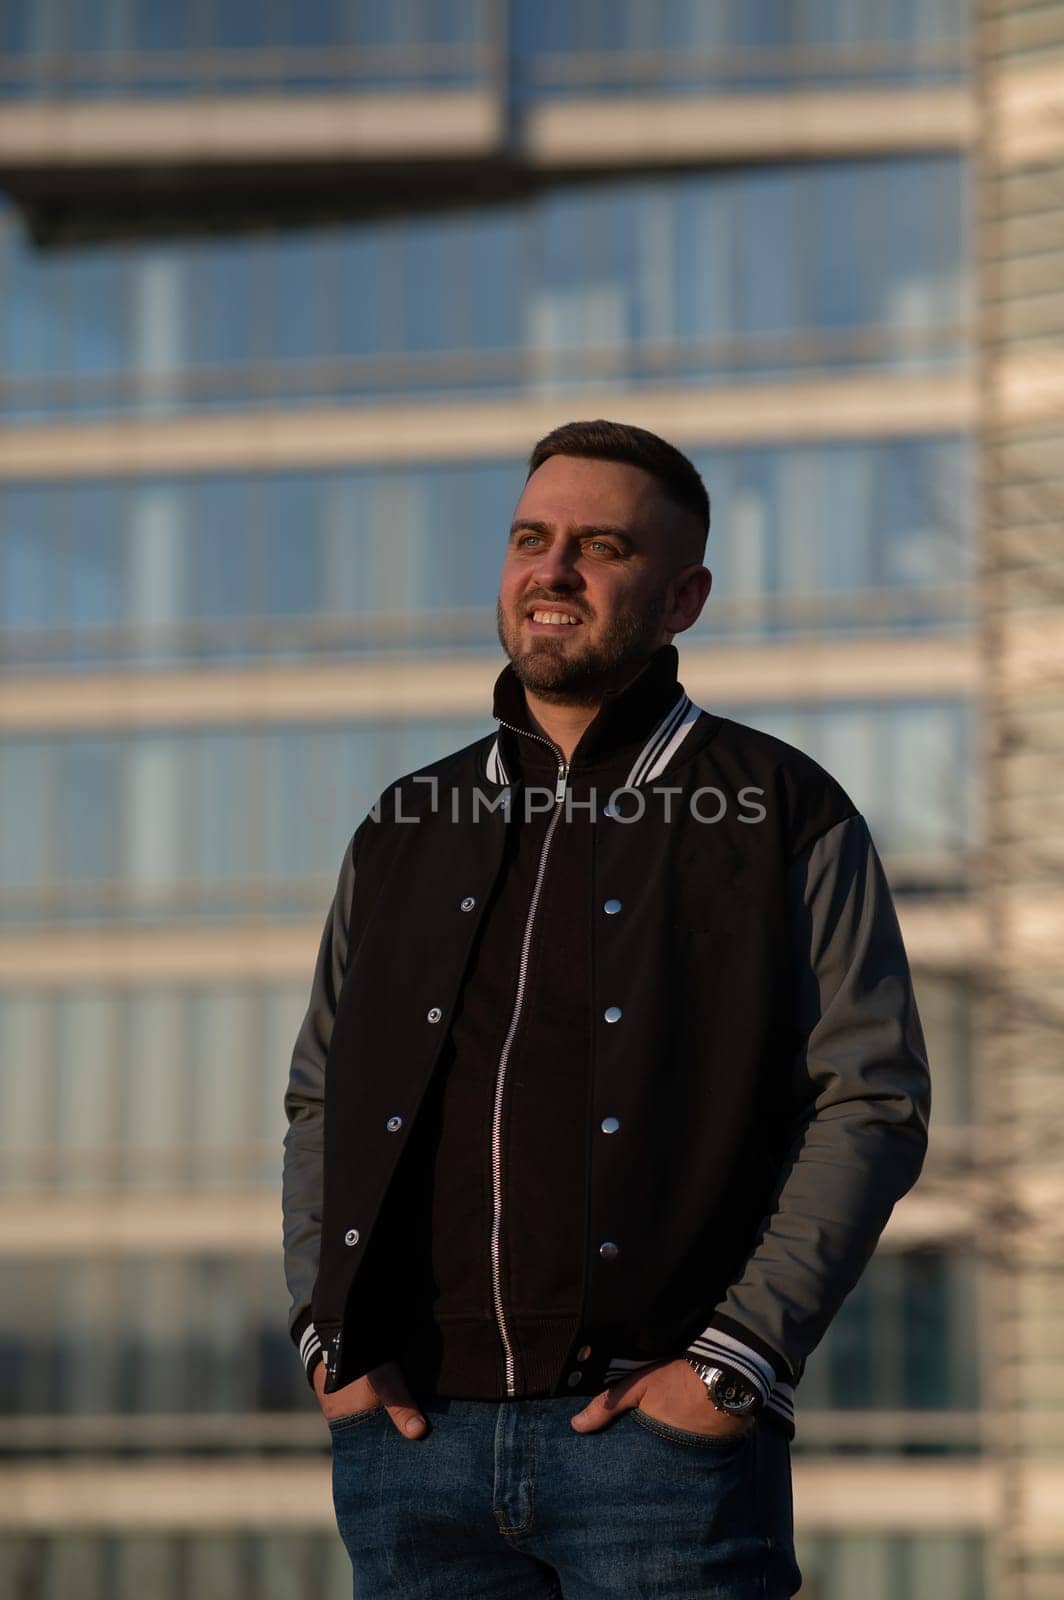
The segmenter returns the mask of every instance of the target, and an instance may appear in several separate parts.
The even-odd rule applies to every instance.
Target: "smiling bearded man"
[[[508,663],[494,684],[495,731],[386,790],[350,839],[322,936],[309,1006],[294,1049],[286,1105],[284,1216],[291,1333],[331,1431],[334,1504],[359,1599],[485,1596],[577,1600],[790,1596],[801,1583],[793,1547],[789,1444],[803,1365],[862,1272],[894,1204],[920,1173],[930,1099],[924,1041],[891,894],[865,820],[839,782],[800,749],[692,702],[678,681],[675,637],[695,624],[709,594],[707,493],[694,465],[669,443],[637,427],[601,421],[565,424],[536,445],[505,546],[496,617]]]

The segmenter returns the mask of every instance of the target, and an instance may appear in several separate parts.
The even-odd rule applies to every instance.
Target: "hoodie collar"
[[[570,770],[628,758],[631,762],[630,782],[641,782],[660,764],[658,757],[692,710],[696,714],[677,679],[678,652],[671,643],[661,646],[626,685],[606,692],[599,710],[578,741],[570,763]],[[504,726],[499,737],[505,753],[522,765],[555,767],[554,757],[530,718],[524,689],[510,663],[498,676],[494,689],[493,714]],[[517,738],[511,730],[534,737]]]

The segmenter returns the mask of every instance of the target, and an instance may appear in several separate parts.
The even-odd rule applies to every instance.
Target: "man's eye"
[[[528,533],[519,537],[518,544],[519,548],[524,546],[531,542],[539,541],[540,536],[534,534]]]
[[[604,552],[610,555],[615,553],[614,547],[606,541],[597,539],[589,541],[588,548],[597,552]]]

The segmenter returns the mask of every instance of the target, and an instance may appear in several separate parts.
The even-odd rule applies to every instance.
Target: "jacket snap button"
[[[582,1362],[587,1360],[592,1355],[592,1347],[589,1345],[583,1345],[577,1353],[577,1359]]]
[[[355,1245],[359,1240],[360,1235],[357,1229],[352,1228],[348,1230],[345,1236],[345,1244],[349,1246]]]
[[[604,910],[607,915],[614,915],[620,912],[622,908],[622,903],[619,899],[611,898],[605,901],[604,906]]]
[[[574,1370],[568,1374],[567,1382],[570,1387],[575,1387],[580,1383],[583,1373],[579,1370]]]
[[[393,1116],[388,1119],[386,1124],[387,1130],[391,1133],[398,1131],[402,1125],[402,1120],[401,1116]]]
[[[604,1018],[607,1023],[614,1023],[620,1020],[622,1016],[622,1011],[620,1007],[615,1005],[610,1005],[604,1012]]]
[[[433,1024],[437,1023],[441,1020],[443,1013],[440,1007],[434,1005],[427,1013],[427,1018],[428,1022]]]
[[[475,896],[465,896],[460,903],[460,910],[467,913],[473,910],[476,904]]]
[[[619,1254],[619,1248],[614,1242],[606,1241],[601,1244],[599,1248],[600,1255],[604,1260],[611,1261],[616,1259]]]
[[[612,1134],[619,1130],[620,1125],[619,1118],[610,1116],[603,1119],[601,1123],[601,1130],[607,1134]]]

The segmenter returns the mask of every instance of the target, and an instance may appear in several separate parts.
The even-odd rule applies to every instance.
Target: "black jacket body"
[[[862,818],[841,786],[812,759],[775,738],[692,706],[676,681],[677,652],[666,645],[621,693],[609,696],[565,769],[557,752],[532,730],[520,685],[508,667],[495,686],[499,732],[395,784],[357,830],[346,853],[288,1086],[285,1203],[292,1332],[309,1370],[323,1352],[331,1391],[387,1359],[399,1359],[413,1391],[484,1399],[596,1392],[637,1365],[693,1351],[740,1365],[788,1427],[802,1365],[865,1264],[895,1201],[917,1177],[926,1143],[927,1065],[905,954],[883,873]]]

